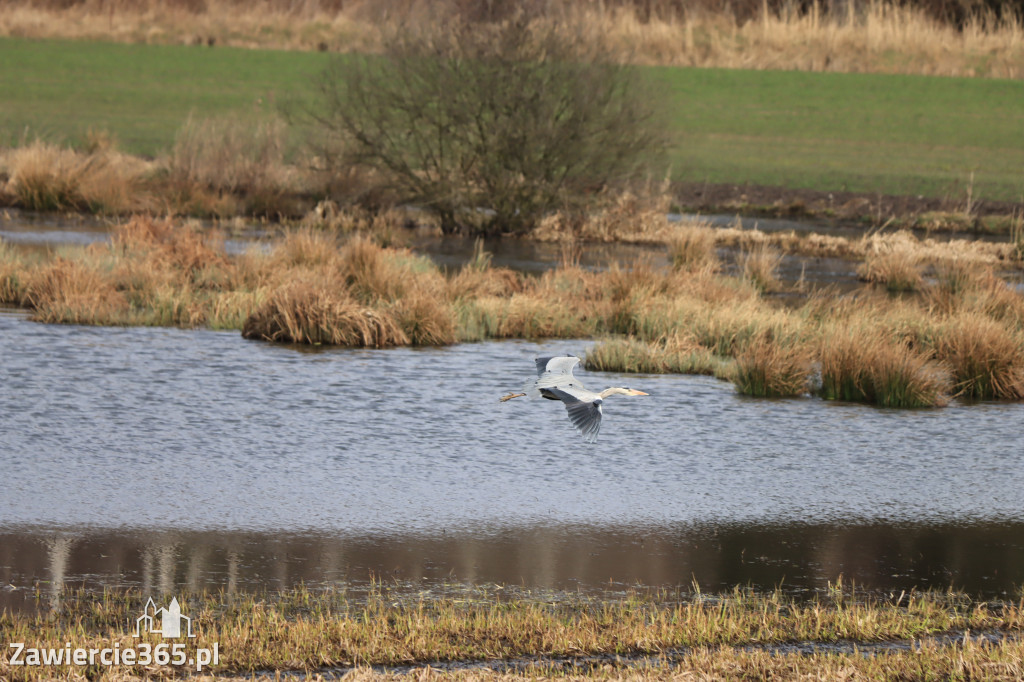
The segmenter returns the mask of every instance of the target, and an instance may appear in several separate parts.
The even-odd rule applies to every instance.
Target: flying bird
[[[565,405],[570,419],[579,434],[589,443],[596,442],[601,426],[602,414],[602,405],[605,399],[612,395],[640,396],[649,394],[638,390],[621,387],[608,388],[598,393],[586,389],[573,374],[573,370],[580,362],[580,358],[572,355],[535,358],[538,375],[536,381],[528,381],[523,393],[510,393],[499,399],[503,402],[518,397],[527,396],[531,398],[541,397],[553,400],[561,400]]]

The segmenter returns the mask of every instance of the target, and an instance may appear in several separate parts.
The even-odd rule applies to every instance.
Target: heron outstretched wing
[[[573,374],[573,370],[580,362],[580,358],[572,355],[544,357],[535,359],[539,376],[537,380],[528,384],[527,392],[533,397],[539,395],[541,389],[554,387],[568,389],[572,391],[582,391],[586,390]]]
[[[581,400],[575,395],[559,388],[546,389],[565,404],[570,420],[578,432],[586,442],[592,443],[596,442],[600,431],[602,418],[602,399],[596,398],[589,400]]]
[[[538,375],[538,379],[527,382],[522,393],[510,393],[499,400],[505,402],[519,396],[540,397],[561,401],[565,404],[570,420],[578,433],[589,443],[596,443],[600,430],[603,416],[602,405],[605,398],[614,395],[640,396],[648,394],[641,391],[618,387],[609,388],[597,393],[585,389],[573,374],[573,369],[582,361],[577,357],[572,355],[539,357],[535,359]]]

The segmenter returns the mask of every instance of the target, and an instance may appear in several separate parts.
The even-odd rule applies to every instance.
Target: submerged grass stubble
[[[625,656],[681,652],[684,664],[688,656],[707,657],[703,647],[736,647],[791,642],[876,642],[958,630],[1016,632],[1024,625],[1021,605],[975,602],[960,594],[911,592],[892,599],[868,597],[837,588],[820,597],[800,601],[777,592],[760,594],[739,589],[721,595],[683,594],[649,590],[591,597],[570,594],[554,599],[495,586],[466,588],[466,594],[453,598],[408,598],[376,587],[366,598],[355,599],[333,590],[312,592],[302,587],[279,593],[259,595],[178,594],[198,636],[186,646],[219,644],[221,663],[209,671],[218,675],[258,670],[314,670],[330,666],[422,664],[432,662],[614,654]],[[134,646],[129,625],[143,608],[143,595],[106,592],[100,595],[66,589],[51,612],[0,614],[0,625],[9,638],[31,647],[64,646],[66,641],[74,647]],[[0,658],[0,673],[9,679],[28,680],[73,672],[66,668],[15,667]],[[139,667],[116,671],[94,669],[96,677],[145,674]]]

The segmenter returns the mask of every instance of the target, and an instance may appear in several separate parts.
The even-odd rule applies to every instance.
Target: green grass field
[[[671,101],[671,120],[678,133],[678,144],[672,155],[673,178],[678,180],[779,185],[816,189],[963,198],[973,173],[973,198],[1024,202],[1024,82],[936,77],[668,68],[646,70]],[[328,62],[327,54],[186,46],[156,46],[12,39],[0,39],[0,144],[17,145],[27,136],[79,144],[88,130],[111,132],[124,151],[151,156],[169,148],[176,132],[190,113],[202,117],[272,110],[280,103],[303,93],[311,78]]]

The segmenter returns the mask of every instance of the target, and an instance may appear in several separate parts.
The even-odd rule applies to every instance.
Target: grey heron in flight
[[[573,375],[573,370],[580,362],[580,358],[572,355],[535,358],[538,375],[536,381],[528,381],[523,393],[513,393],[503,396],[500,400],[504,402],[513,398],[527,396],[531,398],[541,397],[553,400],[561,400],[565,405],[570,419],[579,434],[589,443],[596,442],[601,426],[602,414],[602,404],[607,397],[614,395],[642,396],[648,394],[638,390],[621,387],[607,388],[599,393],[587,390]]]

